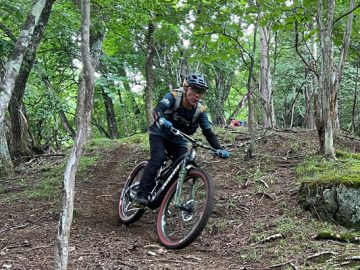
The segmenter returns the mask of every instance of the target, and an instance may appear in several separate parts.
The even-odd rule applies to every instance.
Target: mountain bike
[[[129,175],[121,192],[118,211],[121,223],[130,224],[135,222],[141,218],[147,208],[154,209],[159,209],[156,225],[158,238],[161,244],[168,249],[180,249],[185,247],[192,243],[201,233],[206,225],[213,209],[214,197],[214,187],[212,179],[204,170],[200,169],[195,161],[197,147],[204,148],[215,152],[214,148],[204,145],[186,134],[172,127],[172,133],[185,139],[191,144],[187,153],[182,156],[178,160],[173,162],[167,154],[164,162],[158,171],[157,176],[155,180],[156,184],[150,195],[149,204],[146,208],[138,205],[133,201],[134,195],[141,179],[147,161],[141,161],[135,166]]]

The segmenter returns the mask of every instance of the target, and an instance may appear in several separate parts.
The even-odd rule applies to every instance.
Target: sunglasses
[[[193,88],[191,87],[192,92],[196,93],[197,94],[203,94],[207,91],[202,89],[197,88]]]

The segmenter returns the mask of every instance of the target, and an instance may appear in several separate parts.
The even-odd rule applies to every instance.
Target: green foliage
[[[337,150],[336,152],[336,156],[339,158],[347,159],[351,159],[360,160],[360,153],[354,153],[348,152],[341,150]]]
[[[35,179],[28,178],[26,181],[23,179],[17,179],[12,181],[11,185],[17,189],[15,190],[21,190],[17,193],[12,193],[12,196],[7,196],[7,189],[0,190],[0,194],[7,200],[18,200],[21,198],[44,200],[51,199],[61,195],[61,189],[63,180],[63,176],[66,163],[64,162],[54,164],[46,163],[38,168],[39,172]],[[118,140],[112,140],[101,138],[88,140],[84,148],[84,153],[81,158],[77,175],[80,175],[90,168],[95,166],[97,162],[101,160],[102,154],[105,150],[117,147],[121,142]]]
[[[1,24],[0,33],[0,62],[6,62],[10,53],[11,53],[14,48],[15,43],[21,28],[22,24],[26,17],[27,13],[31,6],[31,1],[26,1],[22,0],[14,2],[4,0],[0,0],[0,26]]]
[[[304,101],[304,88],[311,84],[311,75],[294,48],[295,24],[299,33],[299,52],[308,63],[314,60],[308,51],[318,32],[313,23],[316,7],[312,1],[259,1],[257,6],[245,1],[194,1],[170,1],[165,0],[147,1],[114,1],[94,0],[91,6],[91,33],[103,32],[105,35],[96,84],[92,124],[93,137],[109,137],[107,111],[104,105],[104,93],[112,100],[118,132],[121,138],[146,130],[144,95],[145,89],[145,65],[147,52],[148,24],[153,23],[155,48],[154,63],[154,105],[168,90],[170,85],[175,88],[181,85],[183,72],[199,71],[205,74],[210,84],[210,91],[206,98],[207,111],[216,125],[237,111],[238,104],[247,93],[250,56],[255,58],[253,81],[256,90],[259,82],[259,49],[252,55],[254,33],[252,29],[256,19],[260,15],[260,26],[273,28],[270,34],[270,60],[272,67],[273,98],[278,126],[290,126],[292,104],[295,109],[293,126],[302,126],[306,107]],[[55,1],[49,23],[36,55],[36,61],[26,87],[24,102],[30,132],[36,145],[45,148],[53,147],[60,148],[73,143],[70,134],[63,126],[64,116],[72,128],[76,129],[75,119],[79,78],[81,71],[76,63],[81,61],[80,40],[81,14],[74,1]],[[358,36],[360,25],[355,19],[350,52],[338,98],[341,128],[360,133],[360,112],[354,103],[354,94],[359,46]],[[0,62],[4,67],[15,42],[8,33],[16,39],[31,2],[22,0],[15,2],[0,0],[1,22],[6,28],[0,28]],[[346,17],[336,23],[333,36],[335,47],[342,38]],[[262,120],[261,98],[257,90],[252,95],[258,122]],[[336,9],[336,18],[347,12],[348,3],[338,2]],[[247,121],[247,103],[234,117]],[[355,130],[352,126],[352,109],[355,105]],[[338,57],[336,49],[333,57]]]
[[[93,138],[89,140],[85,143],[84,150],[86,152],[92,152],[100,148],[101,149],[110,149],[114,148],[120,144],[121,143],[117,140],[115,140],[104,138]]]
[[[298,74],[302,74],[303,64],[299,61],[294,60],[295,56],[292,52],[284,51],[278,61],[276,68],[276,74],[274,74],[273,87],[275,90],[273,96],[274,103],[278,124],[286,127],[290,125],[292,116],[291,111],[294,107],[294,112],[293,116],[294,120],[293,126],[302,126],[303,122],[306,105],[303,100],[304,90],[310,83],[310,76],[305,78]]]
[[[42,200],[51,199],[60,195],[61,194],[61,190],[63,178],[63,174],[65,167],[65,163],[61,164],[48,166],[47,165],[41,168],[41,173],[36,184],[32,186],[26,186],[24,191],[20,194],[25,197],[29,199],[33,199]],[[93,167],[100,158],[99,154],[94,155],[94,151],[91,156],[82,156],[80,160],[79,167],[77,174],[81,174],[83,172],[87,169]],[[100,146],[104,146],[103,144]]]
[[[341,93],[338,98],[339,118],[342,128],[350,132],[355,131],[360,136],[360,120],[360,113],[359,98],[356,99],[356,89],[359,97],[359,90],[357,90],[359,87],[357,80],[358,76],[358,70],[356,66],[350,65],[346,65],[344,72],[344,76],[341,82],[341,87],[340,89]],[[355,117],[355,127],[352,126],[352,115],[354,111]]]
[[[298,232],[298,228],[301,227],[301,221],[293,217],[282,217],[282,218],[276,221],[276,223],[275,232],[283,235],[284,236],[296,233]]]
[[[47,179],[42,179],[36,186],[31,189],[29,189],[25,190],[22,194],[23,197],[30,199],[42,200],[51,199],[58,196],[61,192],[61,185],[62,181],[57,178],[45,178]]]
[[[148,150],[150,147],[149,148],[148,134],[146,133],[142,133],[140,134],[136,134],[129,137],[123,138],[119,140],[120,143],[131,144],[135,144]]]

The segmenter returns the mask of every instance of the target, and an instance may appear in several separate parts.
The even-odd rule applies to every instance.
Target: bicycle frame
[[[171,131],[176,135],[180,136],[190,142],[192,146],[189,151],[185,154],[180,162],[176,166],[172,171],[165,181],[152,197],[152,201],[156,200],[157,197],[164,191],[178,171],[179,173],[175,195],[175,207],[182,207],[181,198],[181,194],[184,181],[188,171],[192,168],[197,168],[193,164],[195,160],[196,154],[196,148],[201,147],[206,149],[215,150],[211,147],[202,144],[196,141],[192,138],[184,133],[172,127]],[[165,167],[160,169],[159,176],[171,166],[173,165],[173,161],[172,163]]]

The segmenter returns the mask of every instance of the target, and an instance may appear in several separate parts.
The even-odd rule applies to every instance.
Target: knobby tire
[[[177,181],[174,182],[167,192],[161,204],[157,220],[157,233],[161,244],[165,247],[171,249],[180,249],[185,247],[192,243],[201,233],[205,227],[212,212],[214,201],[214,188],[212,178],[204,171],[197,168],[191,168],[188,172],[185,178],[181,197],[183,200],[185,206],[184,210],[174,206],[174,200],[176,189]],[[189,192],[195,179],[197,179],[196,184],[199,189],[196,194],[194,199],[191,199]]]
[[[145,211],[145,209],[139,207],[133,203],[130,197],[130,187],[137,182],[139,182],[142,177],[144,169],[147,164],[147,161],[142,161],[137,164],[129,175],[122,190],[120,195],[118,211],[119,217],[121,222],[125,224],[130,224],[135,222],[141,218]]]

